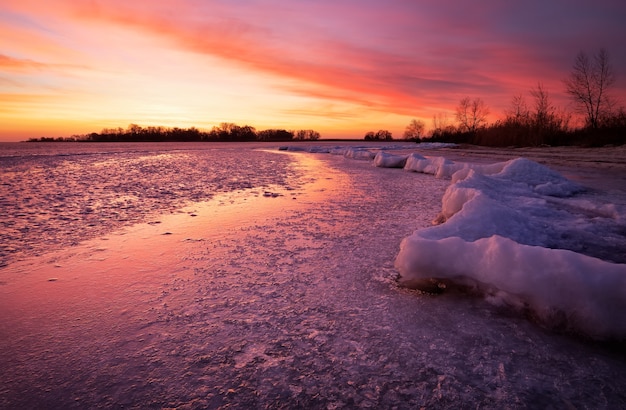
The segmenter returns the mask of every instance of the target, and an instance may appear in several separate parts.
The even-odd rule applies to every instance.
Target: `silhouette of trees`
[[[281,129],[270,129],[259,132],[257,135],[260,141],[289,141],[293,140],[294,136],[294,132]]]
[[[312,130],[300,130],[295,133],[295,139],[298,140],[312,140],[312,141],[321,139],[320,138],[320,133],[316,131]]]
[[[537,129],[541,129],[548,128],[555,115],[555,108],[550,100],[548,92],[543,87],[542,83],[539,83],[535,89],[531,89],[530,93],[533,98],[535,103],[534,105],[535,109],[531,116],[533,123]]]
[[[130,124],[126,130],[120,128],[104,129],[99,133],[92,133],[81,136],[77,136],[77,140],[83,141],[106,142],[150,142],[173,141],[198,141],[202,140],[204,133],[193,127],[187,129],[158,127],[150,126],[144,128],[136,124]]]
[[[461,132],[475,133],[477,129],[486,124],[489,110],[483,100],[479,98],[472,100],[468,97],[464,97],[460,102],[456,109],[456,119],[459,124],[459,128]]]
[[[531,89],[530,93],[534,101],[534,110],[530,112],[529,118],[532,129],[531,137],[527,143],[531,145],[552,144],[557,143],[564,138],[564,134],[568,129],[570,117],[563,112],[557,110],[556,106],[554,106],[548,93],[542,83],[538,83],[536,88]]]
[[[558,145],[568,143],[568,131],[570,116],[556,107],[552,102],[549,94],[542,84],[538,83],[537,87],[529,91],[532,101],[532,106],[528,105],[522,94],[514,96],[509,107],[505,111],[505,118],[478,130],[468,141],[474,144],[496,146],[521,146]]]
[[[523,95],[520,94],[513,97],[509,109],[505,110],[505,122],[510,125],[520,126],[525,127],[530,124],[530,111],[525,99]]]
[[[34,138],[34,137],[27,139],[27,142],[74,142],[78,141],[76,136],[72,136],[70,137],[46,137]]]
[[[247,125],[242,126],[232,123],[222,123],[218,126],[213,128],[208,133],[193,127],[184,129],[176,127],[172,128],[148,126],[150,127],[142,127],[136,124],[130,124],[126,129],[120,128],[105,128],[99,133],[94,132],[82,135],[75,135],[66,138],[60,137],[55,139],[50,137],[31,138],[27,141],[33,142],[40,141],[46,142],[51,141],[108,142],[143,142],[178,141],[182,142],[193,141],[215,141],[234,142],[259,141],[290,141],[294,139],[294,132],[281,129],[271,129],[257,132],[255,128]],[[299,140],[318,140],[320,136],[319,132],[312,130],[300,130],[297,135]]]
[[[577,56],[571,71],[569,77],[564,80],[567,92],[572,98],[580,111],[585,115],[587,128],[597,129],[601,124],[601,122],[611,116],[611,111],[613,103],[608,93],[609,90],[615,82],[615,77],[614,72],[609,60],[609,54],[605,49],[601,49],[598,53],[591,58],[585,53],[581,51]]]
[[[413,119],[405,129],[403,136],[405,140],[413,140],[419,142],[424,134],[425,130],[425,123],[420,120]]]
[[[433,116],[432,121],[431,137],[430,138],[431,141],[446,142],[452,142],[459,133],[457,129],[451,122],[447,114],[448,113],[438,113]]]
[[[513,97],[509,106],[505,111],[505,118],[500,120],[480,131],[476,137],[475,143],[486,145],[511,146],[529,145],[533,135],[531,115],[530,109],[523,94],[518,94]]]
[[[559,110],[553,105],[548,92],[544,88],[542,84],[538,83],[537,87],[529,91],[535,102],[535,109],[531,116],[531,121],[536,129],[551,132],[556,132],[567,129],[569,122],[569,116]]]
[[[375,133],[370,131],[371,132],[366,133],[364,139],[368,141],[389,141],[393,139],[392,134],[390,131],[386,130],[379,130],[379,131]]]
[[[255,128],[247,125],[243,126],[239,126],[233,123],[221,123],[219,127],[213,127],[206,137],[205,140],[234,141],[252,141],[256,140],[257,136]]]

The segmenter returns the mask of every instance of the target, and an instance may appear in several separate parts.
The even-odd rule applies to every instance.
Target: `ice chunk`
[[[466,163],[456,163],[443,157],[436,157],[426,158],[414,153],[409,156],[404,169],[410,171],[431,174],[439,178],[451,178],[453,174],[461,170],[466,169],[471,166]]]
[[[547,167],[525,159],[516,159],[504,163],[489,165],[472,164],[460,168],[452,177],[453,182],[444,193],[439,221],[445,223],[417,231],[403,241],[395,263],[403,284],[429,290],[437,289],[438,282],[471,285],[485,292],[492,302],[505,303],[531,310],[539,318],[549,324],[575,329],[597,338],[626,337],[626,322],[618,318],[615,313],[626,310],[626,264],[612,263],[596,258],[611,241],[620,241],[619,232],[625,231],[623,209],[614,205],[599,205],[570,197],[583,189]],[[451,165],[445,161],[437,159],[429,164],[441,166]]]
[[[421,155],[416,153],[411,153],[407,159],[404,169],[408,171],[418,172],[423,173],[426,166],[429,163],[428,159]]]
[[[491,302],[500,304],[504,303],[529,310],[546,324],[580,331],[595,338],[626,337],[626,323],[623,319],[623,313],[626,309],[626,265],[614,264],[566,250],[523,245],[504,237],[496,235],[474,241],[466,241],[458,237],[451,237],[440,239],[428,239],[416,234],[404,239],[396,263],[397,269],[402,273],[401,282],[414,287],[431,286],[433,281],[452,281],[460,284],[473,286],[485,292]]]
[[[376,167],[389,168],[403,168],[407,161],[408,155],[396,155],[387,153],[383,151],[379,151],[376,155],[374,159],[374,164]]]
[[[349,148],[345,150],[343,155],[347,158],[359,160],[373,160],[376,154],[372,152],[367,149],[361,148]]]
[[[542,165],[530,160],[522,158],[517,159],[506,162],[502,170],[498,173],[499,177],[513,181],[526,183],[533,188],[536,192],[544,195],[561,196],[569,196],[583,189],[580,186],[568,180],[556,172]]]

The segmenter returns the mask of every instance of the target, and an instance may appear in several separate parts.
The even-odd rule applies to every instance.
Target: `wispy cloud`
[[[436,112],[451,111],[463,96],[482,97],[495,113],[502,112],[512,96],[528,90],[541,81],[559,102],[566,102],[561,83],[578,51],[609,48],[617,73],[626,72],[626,53],[620,40],[626,36],[626,5],[618,0],[576,2],[532,0],[514,3],[491,0],[469,3],[446,0],[415,2],[392,0],[385,2],[366,0],[284,2],[277,0],[171,0],[153,1],[91,0],[42,2],[35,0],[21,0],[0,8],[0,74],[5,84],[33,85],[35,95],[42,86],[67,86],[60,77],[71,75],[77,79],[71,85],[79,92],[94,95],[94,105],[99,101],[119,101],[133,94],[140,105],[147,97],[179,101],[173,111],[185,111],[184,99],[193,100],[194,107],[186,110],[196,112],[199,101],[189,91],[192,78],[207,94],[207,107],[217,110],[228,105],[217,101],[265,99],[265,107],[256,116],[265,115],[271,106],[277,115],[330,118],[359,122],[358,106],[368,116],[378,111],[382,122],[387,114],[406,120],[414,116],[429,118]],[[617,93],[626,95],[626,78],[618,82]],[[223,110],[213,114],[220,118],[236,116]],[[290,106],[289,94],[299,99],[298,106]],[[230,91],[219,84],[228,82]]]
[[[69,64],[49,63],[27,59],[22,59],[0,54],[0,70],[7,71],[17,71],[22,72],[48,70],[63,71],[72,70],[90,70],[89,66],[77,64]]]
[[[46,64],[27,59],[19,59],[0,54],[0,70],[15,70],[20,71],[36,69],[43,69],[49,66]]]
[[[295,38],[285,37],[278,21],[283,17],[294,17],[293,11],[286,10],[287,16],[282,16],[274,10],[268,24],[267,18],[249,21],[235,15],[215,15],[197,21],[188,17],[194,13],[182,11],[167,16],[151,13],[140,14],[117,6],[101,7],[80,10],[81,18],[104,20],[110,23],[126,25],[167,39],[174,46],[236,62],[252,70],[261,71],[280,78],[298,80],[292,83],[286,81],[281,87],[290,87],[292,91],[315,97],[344,100],[353,103],[378,106],[382,110],[394,110],[405,113],[424,103],[432,106],[446,99],[445,95],[430,96],[432,91],[440,91],[446,86],[448,94],[456,95],[489,83],[493,88],[495,79],[486,79],[484,73],[474,73],[468,69],[460,75],[458,66],[449,67],[428,65],[419,55],[403,54],[385,49],[376,38],[376,30],[369,35],[375,40],[370,46],[365,38],[360,45],[335,36],[340,28],[325,33],[309,22],[302,23],[310,30]],[[445,62],[449,57],[450,50],[442,49],[438,62]],[[285,23],[289,26],[300,24],[299,20]]]

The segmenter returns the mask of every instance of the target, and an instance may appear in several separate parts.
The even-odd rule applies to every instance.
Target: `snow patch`
[[[626,230],[623,217],[615,206],[594,204],[588,201],[579,201],[572,197],[584,189],[544,166],[522,158],[486,166],[475,164],[461,167],[452,177],[453,182],[444,193],[439,221],[445,223],[417,231],[402,242],[395,264],[405,285],[428,290],[451,283],[471,286],[483,292],[492,303],[510,305],[529,310],[542,321],[552,326],[582,332],[594,338],[626,337],[626,325],[619,312],[626,310],[626,265],[613,263],[594,257],[593,250],[580,249],[582,243],[610,245],[605,237],[611,226]],[[440,169],[454,165],[441,160],[430,161]]]
[[[400,282],[412,287],[432,286],[433,282],[451,282],[462,285],[475,287],[483,292],[491,303],[508,305],[529,311],[543,322],[553,327],[579,331],[596,338],[626,337],[626,324],[622,313],[626,308],[626,265],[614,264],[567,250],[524,245],[503,236],[495,235],[473,241],[467,241],[459,237],[452,236],[439,239],[429,239],[418,232],[403,241],[395,266],[401,273]]]

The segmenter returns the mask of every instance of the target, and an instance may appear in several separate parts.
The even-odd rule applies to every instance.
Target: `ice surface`
[[[284,156],[260,150],[251,150],[243,160],[224,154],[212,144],[185,144],[182,149],[177,144],[56,144],[23,143],[8,145],[13,149],[0,149],[0,267],[20,258],[43,253],[48,250],[76,244],[83,240],[96,237],[115,229],[156,218],[161,214],[173,212],[188,203],[206,200],[219,193],[256,189],[260,190],[278,185],[285,185],[288,177],[295,183],[296,170],[289,167],[290,161]]]
[[[383,151],[392,151],[405,150],[408,148],[417,148],[421,150],[428,150],[446,148],[451,148],[456,146],[456,144],[450,143],[421,143],[417,144],[413,143],[397,143],[379,142],[367,144],[334,145],[330,144],[318,145],[314,143],[308,144],[290,145],[280,146],[278,149],[282,151],[320,153],[328,153],[334,155],[344,156],[353,159],[374,159],[377,153]]]
[[[434,291],[456,284],[471,287],[484,293],[489,301],[496,304],[506,304],[528,311],[543,323],[555,328],[565,329],[599,339],[626,338],[626,323],[620,316],[626,309],[626,241],[625,205],[597,202],[580,197],[586,190],[548,167],[524,158],[489,164],[453,161],[441,156],[425,157],[418,153],[398,154],[379,149],[374,157],[372,148],[342,149],[337,147],[333,150],[349,158],[360,159],[373,158],[374,165],[383,168],[403,168],[408,171],[430,174],[438,178],[452,180],[443,197],[437,226],[421,229],[403,241],[395,265],[401,275],[400,282],[408,286]]]
[[[402,239],[428,228],[441,210],[442,198],[453,179],[372,166],[372,161],[355,161],[343,156],[259,151],[249,144],[184,144],[185,149],[158,144],[118,147],[108,144],[80,145],[84,161],[72,153],[61,170],[71,170],[70,187],[84,174],[83,182],[100,181],[91,165],[104,159],[109,183],[123,190],[152,184],[177,194],[133,202],[136,210],[152,211],[137,217],[148,222],[121,227],[103,222],[106,235],[80,241],[80,235],[91,236],[88,219],[74,219],[74,207],[58,208],[56,215],[68,214],[70,227],[63,231],[79,244],[49,249],[44,241],[33,242],[33,255],[0,268],[0,408],[564,408],[625,408],[624,350],[548,331],[505,307],[494,307],[480,298],[453,291],[434,296],[398,286],[394,262]],[[533,200],[545,200],[545,207],[574,215],[587,225],[591,242],[598,238],[594,231],[608,233],[606,243],[619,243],[620,231],[611,231],[622,212],[621,201],[599,202],[599,192],[588,190],[569,197],[548,197],[529,188]],[[55,165],[59,155],[38,155],[38,159],[8,160],[19,178],[19,197],[41,203],[35,187],[26,185],[25,170]],[[91,189],[75,190],[70,203],[86,204],[86,198],[116,198],[92,184]],[[190,200],[187,207],[171,211],[173,197],[183,202],[204,185],[210,200]],[[406,145],[398,152],[373,144],[373,153],[412,154]],[[190,190],[184,190],[170,169],[195,182]],[[204,184],[194,167],[218,173]],[[17,224],[32,217],[22,208],[12,214]],[[133,171],[126,174],[114,165],[116,155]],[[592,252],[618,253],[615,247],[599,245]],[[581,232],[565,230],[574,246]],[[297,145],[307,147],[337,147],[335,143]],[[493,286],[488,297],[505,301]],[[447,251],[444,262],[450,264],[456,255]],[[493,178],[500,171],[475,174]],[[36,237],[36,228],[19,238]],[[438,227],[449,225],[463,209]],[[454,235],[443,240],[467,242]],[[209,164],[226,166],[212,171]]]

